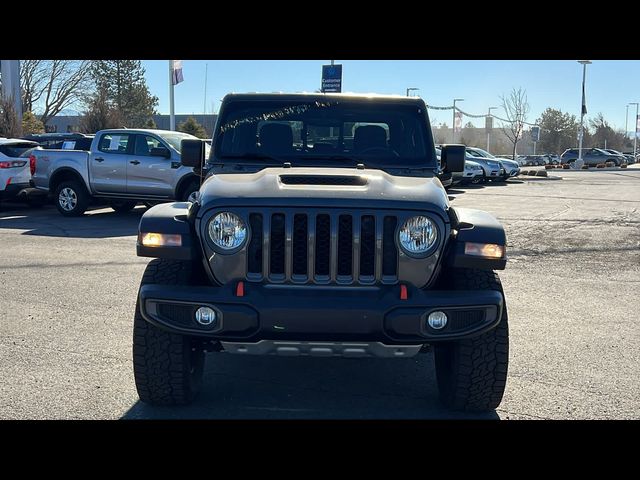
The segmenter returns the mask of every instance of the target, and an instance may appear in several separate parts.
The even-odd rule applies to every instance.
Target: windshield
[[[495,159],[496,157],[491,154],[490,153],[478,148],[474,148],[473,147],[472,152],[475,156],[485,157],[486,158]]]
[[[431,138],[427,130],[427,119],[424,110],[415,104],[381,103],[328,98],[320,101],[300,100],[232,101],[225,105],[218,127],[218,136],[215,143],[215,155],[218,160],[227,161],[242,159],[250,161],[290,162],[293,166],[323,165],[328,162],[333,166],[352,166],[360,162],[369,168],[382,167],[433,167],[437,165]]]
[[[175,132],[177,133],[164,133],[159,136],[164,140],[179,153],[181,152],[181,141],[184,139],[194,139],[198,138],[190,134]]]

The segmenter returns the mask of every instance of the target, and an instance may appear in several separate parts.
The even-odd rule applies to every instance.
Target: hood
[[[519,166],[518,162],[513,160],[505,159],[499,159],[500,162],[504,164],[510,165],[515,167]]]
[[[200,203],[205,208],[216,205],[255,205],[329,207],[345,207],[412,208],[445,211],[449,206],[447,194],[437,177],[406,177],[390,175],[380,170],[369,169],[323,168],[266,168],[256,173],[216,174],[207,178],[200,190]]]

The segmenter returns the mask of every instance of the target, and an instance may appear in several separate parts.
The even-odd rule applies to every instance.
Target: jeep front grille
[[[267,213],[249,213],[249,222],[251,230],[251,238],[247,248],[247,280],[279,283],[360,284],[393,283],[397,282],[398,266],[398,253],[395,240],[397,217],[383,214],[357,214],[341,212],[282,212],[274,211]]]

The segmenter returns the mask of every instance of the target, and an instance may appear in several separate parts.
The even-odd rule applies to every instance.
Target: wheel
[[[200,185],[198,181],[194,180],[187,185],[188,186],[181,191],[180,201],[196,203]]]
[[[194,338],[164,331],[147,322],[141,315],[139,303],[137,303],[134,319],[133,340],[133,364],[135,383],[140,400],[151,405],[184,405],[192,402],[201,387],[204,364],[204,351],[200,343]],[[155,259],[149,263],[142,278],[141,285],[149,284],[182,285],[191,283],[191,266],[189,262]]]
[[[460,341],[436,344],[434,348],[436,373],[441,401],[448,407],[459,410],[480,412],[494,410],[501,402],[506,385],[508,362],[508,316],[505,302],[501,319],[497,327],[481,335]],[[474,269],[453,269],[450,281],[454,290],[495,290],[503,292],[499,278],[496,272]]]
[[[78,180],[71,180],[60,183],[57,187],[54,196],[57,209],[62,215],[67,217],[80,216],[85,212],[89,204],[89,195],[84,186]]]
[[[130,211],[137,205],[137,201],[115,200],[110,203],[111,208],[118,213],[126,213]]]

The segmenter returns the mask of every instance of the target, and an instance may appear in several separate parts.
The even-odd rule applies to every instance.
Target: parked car
[[[624,157],[624,162],[631,164],[635,163],[635,157],[631,154],[625,154],[613,149],[603,149],[605,152],[622,157]]]
[[[520,172],[520,164],[516,161],[505,158],[498,158],[486,151],[480,148],[476,147],[467,147],[466,149],[470,154],[474,156],[479,157],[500,161],[504,171],[503,174],[503,178],[505,179],[517,176]]]
[[[591,148],[589,149],[583,149],[582,156],[585,165],[594,166],[603,163],[610,162],[614,162],[617,167],[624,161],[620,156],[611,154],[603,150],[596,148]],[[576,161],[579,155],[578,148],[566,149],[561,156],[561,164],[570,164]]]
[[[212,166],[195,204],[179,202],[158,205],[146,211],[139,222],[137,256],[153,258],[142,275],[133,320],[132,371],[140,401],[155,405],[178,405],[192,403],[202,384],[204,371],[215,372],[220,362],[211,361],[206,369],[207,355],[305,355],[321,357],[382,357],[394,362],[432,351],[440,399],[448,408],[471,411],[491,411],[500,404],[506,384],[509,358],[507,304],[497,272],[506,266],[506,239],[503,226],[487,212],[453,206],[437,178],[437,166],[426,105],[421,98],[335,94],[230,94],[223,98],[209,162]],[[196,169],[205,161],[201,139],[182,140],[182,162]],[[464,169],[464,146],[447,144],[440,153],[447,168],[454,172]],[[334,155],[307,146],[320,142],[340,150]],[[324,140],[315,142],[329,124],[334,128]],[[352,144],[344,142],[344,131],[354,131]]]
[[[32,173],[34,186],[52,195],[58,211],[65,216],[78,216],[84,213],[92,199],[97,198],[108,201],[113,209],[119,212],[125,212],[134,208],[138,201],[162,201],[172,200],[193,201],[200,185],[200,178],[193,170],[181,164],[181,140],[196,137],[180,132],[145,129],[110,129],[97,132],[89,151],[35,149],[32,153]]]
[[[472,155],[468,150],[465,153],[465,160],[475,162],[480,165],[483,171],[482,174],[482,179],[478,182],[485,183],[491,180],[503,180],[504,168],[498,159],[490,159],[485,157]]]
[[[89,150],[92,142],[95,135],[76,133],[46,133],[44,134],[35,134],[27,135],[21,138],[36,142],[44,149],[86,150]]]
[[[24,192],[30,188],[30,179],[31,179],[29,154],[39,145],[35,142],[12,138],[0,138],[0,200],[14,200],[20,195],[22,198]],[[34,198],[24,194],[24,198],[31,203],[37,203]]]
[[[470,160],[465,160],[465,165],[463,175],[463,177],[460,182],[461,185],[475,184],[480,183],[483,179],[483,170],[482,166],[478,163]]]
[[[547,160],[546,163],[548,164],[557,165],[561,163],[561,159],[559,155],[555,154],[544,154],[543,157]]]
[[[631,161],[628,162],[632,164],[640,162],[640,153],[635,152],[635,155],[633,151],[630,151],[622,153]]]

